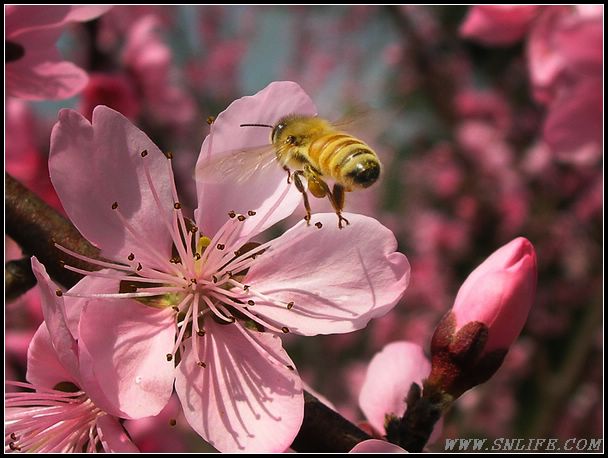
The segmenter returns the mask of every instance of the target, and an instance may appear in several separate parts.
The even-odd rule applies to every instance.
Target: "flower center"
[[[150,306],[161,308],[172,308],[175,314],[178,331],[174,347],[167,355],[167,361],[173,361],[184,340],[191,336],[193,348],[198,356],[198,338],[205,336],[204,325],[206,319],[211,318],[220,323],[229,324],[239,322],[260,331],[267,330],[284,334],[290,329],[270,323],[250,310],[258,301],[290,309],[294,306],[293,302],[278,301],[266,296],[249,285],[243,283],[245,276],[258,257],[270,247],[270,242],[261,245],[249,242],[243,235],[244,221],[256,217],[256,212],[251,210],[245,215],[230,211],[226,222],[212,238],[203,235],[195,225],[184,216],[176,191],[171,162],[172,154],[167,154],[168,173],[170,177],[173,206],[170,218],[161,218],[173,242],[173,252],[170,260],[142,237],[122,213],[119,202],[113,202],[111,206],[124,228],[139,243],[125,260],[112,262],[101,261],[88,258],[58,245],[62,250],[76,258],[109,270],[91,272],[66,265],[67,269],[86,275],[120,280],[119,292],[93,294],[87,293],[86,297],[126,299],[132,298]],[[144,164],[144,172],[159,215],[166,215],[166,205],[162,204],[150,172],[146,159],[148,152],[144,150],[140,154]],[[140,261],[138,254],[145,250],[147,262]],[[81,296],[68,291],[67,296]],[[205,363],[199,360],[199,366],[205,367]]]

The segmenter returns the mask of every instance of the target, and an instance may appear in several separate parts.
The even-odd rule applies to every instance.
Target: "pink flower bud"
[[[535,295],[537,271],[536,255],[532,243],[520,236],[497,250],[472,272],[462,285],[456,297],[452,311],[455,319],[455,334],[467,323],[478,321],[488,326],[488,339],[482,353],[488,353],[497,349],[508,349],[520,333],[525,323]]]
[[[470,274],[459,290],[453,308],[444,317],[438,325],[433,336],[431,346],[432,365],[431,372],[425,384],[425,396],[429,390],[441,395],[446,394],[455,399],[465,391],[489,379],[500,366],[509,348],[523,328],[533,301],[536,287],[536,255],[533,247],[527,239],[520,237],[497,250]]]

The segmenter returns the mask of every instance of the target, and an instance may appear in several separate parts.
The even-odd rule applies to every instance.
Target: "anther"
[[[11,440],[16,441],[18,440],[18,437],[17,436],[13,431],[10,435]]]
[[[315,222],[315,226],[319,229],[322,228],[322,224],[321,222],[317,222],[316,224]]]
[[[169,421],[169,425],[172,426],[176,426],[177,422],[177,420],[175,419],[170,419]]]
[[[216,246],[217,249],[221,251],[222,250],[224,250],[225,246],[224,244],[219,244],[219,242]]]
[[[176,312],[179,312],[179,308],[178,307],[174,305],[173,307],[172,305],[172,309]]]
[[[232,210],[228,212],[228,216],[231,218],[237,217],[236,216],[236,212]]]
[[[287,309],[290,310],[293,308],[294,304],[294,302],[289,302],[287,305]]]
[[[201,337],[203,337],[205,335],[205,331],[201,329],[200,328],[197,332],[197,335]]]
[[[217,283],[218,280],[216,276],[214,274],[212,277],[213,282],[216,283]]]
[[[200,260],[201,258],[201,256],[198,252],[194,254],[195,261],[196,260]]]
[[[166,354],[166,358],[168,362],[172,361],[173,359],[173,355],[171,353],[167,353],[169,354]]]
[[[206,363],[205,363],[202,361],[198,361],[197,364],[200,367],[205,368],[207,367]]]
[[[9,448],[14,451],[20,451],[21,449],[20,447],[13,442],[10,442],[9,444]]]
[[[118,208],[118,202],[115,201],[112,205],[111,208],[114,210]]]
[[[138,263],[138,265],[136,269],[137,271],[141,271],[143,268],[141,264],[142,263]]]
[[[148,151],[146,150],[144,150],[140,153],[142,158],[147,156],[148,155]]]
[[[237,219],[241,222],[245,221],[246,217],[243,215],[238,215]]]
[[[244,285],[243,288],[244,291],[248,291],[250,287],[249,285]]]
[[[292,371],[295,371],[295,368],[291,365],[286,365],[287,368]]]
[[[285,327],[282,327],[281,329],[283,333],[289,333],[289,328]]]
[[[55,296],[61,297],[63,294],[61,290],[60,289],[56,289],[55,294],[57,295]]]
[[[253,216],[256,215],[256,212],[252,210],[249,210],[248,213],[249,216]]]
[[[208,116],[206,120],[206,121],[208,125],[212,125],[216,118],[215,116]]]
[[[166,152],[165,155],[169,160],[173,159],[173,153],[171,152]]]
[[[247,304],[251,306],[255,305],[255,302],[254,301],[250,299],[250,300],[247,301]]]
[[[132,253],[131,252],[128,256],[128,260],[131,261],[133,261],[135,257],[136,256]]]
[[[177,201],[174,205],[174,209],[178,210],[181,209],[181,204],[178,202]]]
[[[196,234],[198,231],[198,227],[196,226],[192,226],[190,229],[190,231],[194,234]]]

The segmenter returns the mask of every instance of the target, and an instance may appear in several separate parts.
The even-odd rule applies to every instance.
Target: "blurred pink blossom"
[[[61,205],[49,179],[46,152],[42,152],[42,141],[38,141],[37,135],[40,128],[31,109],[25,101],[9,97],[6,101],[5,110],[5,126],[7,134],[5,141],[5,167],[6,171],[50,205],[57,209],[61,209]]]
[[[137,117],[141,110],[141,101],[132,80],[123,74],[90,73],[87,85],[82,92],[79,110],[87,119],[91,120],[94,108],[99,105],[105,105],[119,112],[129,119],[133,119]]]
[[[396,252],[396,239],[374,219],[352,214],[350,228],[338,229],[335,214],[316,214],[310,227],[303,221],[279,238],[245,252],[238,252],[253,237],[294,210],[300,200],[297,192],[288,198],[284,171],[277,166],[279,180],[260,182],[259,186],[237,188],[232,181],[199,183],[199,206],[195,213],[196,228],[190,229],[183,215],[172,176],[172,164],[149,139],[122,116],[104,106],[94,109],[92,126],[78,113],[63,109],[52,134],[50,166],[52,179],[69,216],[84,236],[102,249],[102,255],[113,262],[88,261],[110,271],[88,272],[70,268],[86,275],[87,289],[63,294],[89,298],[80,318],[79,347],[85,348],[98,377],[103,378],[106,394],[130,405],[153,388],[156,399],[147,401],[146,410],[161,410],[171,394],[173,381],[189,424],[220,451],[259,450],[282,451],[289,446],[300,426],[303,413],[302,383],[278,336],[286,332],[307,335],[349,332],[364,327],[370,319],[387,313],[401,297],[409,281],[409,265],[404,255]],[[258,122],[272,122],[287,113],[307,111],[312,103],[295,83],[274,83],[258,94],[235,102],[217,118],[203,146],[201,157],[210,157],[243,145],[256,144],[257,129],[235,129],[245,116],[254,116]],[[135,275],[139,284],[135,291],[119,291],[119,283],[133,281]],[[128,342],[129,355],[114,351]],[[181,361],[174,372],[174,361],[179,350]],[[104,333],[98,333],[100,322],[104,322]],[[74,170],[87,170],[86,174],[75,174]],[[173,244],[178,257],[170,253]],[[191,323],[192,335],[185,334]]]
[[[563,157],[571,156],[574,162],[593,163],[601,153],[603,104],[600,96],[603,88],[603,7],[599,5],[588,5],[564,6],[476,6],[471,8],[461,28],[461,35],[492,45],[512,43],[526,37],[527,54],[529,71],[534,97],[548,108],[543,135],[554,152]]]
[[[178,127],[192,122],[196,113],[196,109],[192,98],[180,85],[180,79],[181,75],[174,63],[171,49],[165,42],[162,36],[163,26],[159,18],[151,14],[140,17],[129,26],[127,38],[122,54],[122,60],[125,66],[135,79],[135,85],[139,91],[144,107],[150,111],[156,122]]]
[[[509,45],[523,38],[527,32],[529,26],[537,14],[539,7],[535,6],[491,5],[484,5],[470,8],[467,16],[460,29],[461,35],[467,38],[474,38],[491,45]]]
[[[31,100],[60,99],[68,98],[80,92],[87,83],[87,75],[85,71],[70,62],[62,60],[55,44],[66,27],[73,22],[85,22],[104,14],[112,6],[8,5],[5,9],[5,78],[7,95]]]

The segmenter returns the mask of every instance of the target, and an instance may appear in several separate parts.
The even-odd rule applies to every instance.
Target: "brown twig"
[[[9,261],[5,265],[5,299],[8,301],[15,299],[27,291],[35,285],[36,279],[32,272],[30,258],[24,258],[22,259]]]
[[[65,287],[70,287],[76,284],[82,276],[64,268],[63,263],[68,260],[70,265],[91,270],[97,269],[72,258],[58,249],[55,243],[89,257],[95,258],[99,257],[99,250],[82,237],[76,228],[65,218],[7,173],[5,179],[5,211],[7,235],[17,242],[25,253],[37,257],[45,266],[50,276]]]

